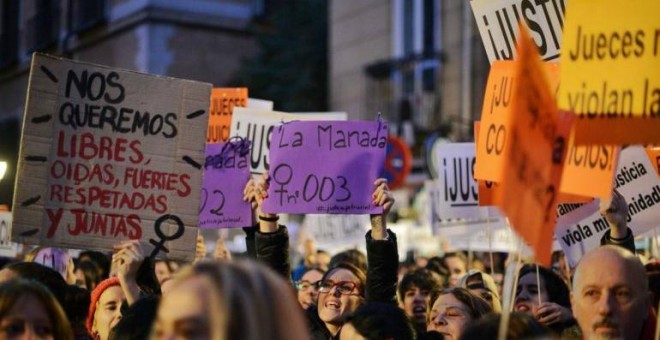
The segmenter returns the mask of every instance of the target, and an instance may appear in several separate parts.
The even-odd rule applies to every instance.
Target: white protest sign
[[[435,156],[438,161],[438,170],[437,182],[438,188],[437,195],[433,197],[438,205],[437,208],[438,214],[441,219],[457,218],[483,218],[488,217],[489,211],[489,207],[480,207],[478,197],[478,184],[474,177],[475,153],[475,147],[474,143],[443,143],[437,149],[437,153]]]
[[[369,227],[370,223],[368,215],[341,215],[319,214],[307,214],[304,218],[302,226],[307,234],[311,236],[315,241],[318,249],[322,249],[332,253],[344,250],[350,248],[363,247],[365,243],[365,234]]]
[[[238,136],[251,141],[252,145],[250,157],[250,165],[252,174],[261,174],[267,172],[269,168],[269,161],[270,139],[274,127],[283,123],[298,120],[347,120],[346,113],[335,112],[327,113],[314,113],[292,114],[280,112],[238,107],[235,107],[233,112],[230,135],[233,137]]]
[[[18,250],[18,244],[11,242],[10,238],[11,222],[11,212],[0,212],[0,256],[11,258],[15,258],[17,254]]]
[[[499,228],[491,231],[491,239],[489,240],[488,230],[482,230],[461,235],[449,235],[447,238],[449,245],[452,250],[490,251],[497,252],[518,252],[521,245],[520,240],[510,228]],[[529,246],[523,243],[521,253],[525,256],[531,256],[533,253]],[[552,251],[559,251],[561,248],[557,241],[553,240]]]
[[[271,101],[260,99],[252,98],[248,98],[247,104],[247,108],[255,109],[268,111],[272,111],[273,109],[274,103]]]
[[[655,173],[652,165],[643,147],[639,146],[632,146],[621,151],[619,162],[614,179],[614,187],[625,199],[628,205],[628,227],[632,230],[634,235],[639,236],[644,234],[660,225],[660,180]],[[601,238],[609,228],[607,221],[599,212],[599,201],[595,200],[581,206],[558,219],[555,235],[567,256],[570,266],[575,266],[581,257],[590,250],[599,246]]]
[[[163,255],[171,259],[190,260],[194,258],[200,200],[201,179],[211,88],[211,84],[149,75],[42,55],[33,54],[24,119],[14,203],[12,239],[18,242],[58,247],[109,250],[120,241],[130,239],[143,241],[148,256]]]
[[[566,0],[546,0],[542,1],[520,0],[473,0],[470,2],[483,44],[491,64],[496,60],[513,60],[515,56],[515,48],[518,35],[518,21],[524,21],[530,30],[533,39],[544,61],[550,61],[559,59]]]

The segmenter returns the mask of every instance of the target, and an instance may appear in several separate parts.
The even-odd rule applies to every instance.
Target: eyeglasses
[[[323,293],[327,293],[331,291],[333,287],[336,287],[336,291],[339,291],[343,295],[349,295],[357,288],[357,284],[353,282],[349,281],[343,281],[335,282],[328,280],[327,281],[319,283],[318,288],[319,292]]]
[[[319,286],[320,280],[318,281],[312,282],[305,280],[295,281],[295,287],[299,290],[307,290],[312,289],[316,291],[319,290]]]

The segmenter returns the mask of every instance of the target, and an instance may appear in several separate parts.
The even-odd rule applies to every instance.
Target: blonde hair
[[[183,268],[174,278],[174,287],[191,278],[195,277],[203,279],[210,289],[209,303],[210,309],[209,320],[211,340],[238,339],[252,340],[263,339],[283,340],[290,339],[304,339],[309,337],[303,313],[297,302],[293,286],[271,270],[263,265],[251,260],[239,260],[232,262],[214,262],[208,261],[200,262],[192,266]]]

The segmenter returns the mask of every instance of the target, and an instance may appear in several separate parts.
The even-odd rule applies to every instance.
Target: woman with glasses
[[[297,293],[297,298],[299,303],[305,311],[309,306],[317,304],[319,284],[325,272],[321,268],[312,267],[305,270],[300,280],[295,282]]]
[[[484,299],[473,294],[465,288],[454,287],[441,290],[432,305],[427,326],[427,331],[432,332],[437,332],[443,335],[444,339],[458,339],[470,321],[476,320],[489,313],[492,312],[492,308]]]
[[[382,214],[371,215],[371,230],[366,234],[367,258],[369,264],[367,273],[350,264],[340,263],[328,270],[323,276],[319,285],[318,304],[310,306],[306,311],[311,326],[311,339],[332,339],[337,337],[347,315],[365,302],[380,302],[396,304],[396,290],[398,263],[398,252],[395,234],[386,228],[386,216],[394,203],[394,199],[388,188],[386,180],[381,178],[374,182],[375,189],[372,195],[372,204],[383,207]],[[267,174],[256,183],[250,179],[244,191],[244,199],[253,203],[253,208],[256,209],[259,220],[258,230],[252,231],[254,243],[251,243],[250,231],[248,231],[248,252],[252,248],[252,253],[280,273],[289,277],[291,272],[288,255],[289,251],[288,235],[285,226],[277,224],[278,218],[277,214],[268,214],[261,211],[262,204],[267,195]]]

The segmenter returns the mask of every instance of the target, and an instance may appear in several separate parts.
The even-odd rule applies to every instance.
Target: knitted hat
[[[101,296],[105,290],[111,287],[120,285],[119,279],[116,277],[111,277],[100,282],[91,293],[89,310],[86,321],[87,330],[88,330],[90,334],[93,334],[92,327],[97,303]]]

